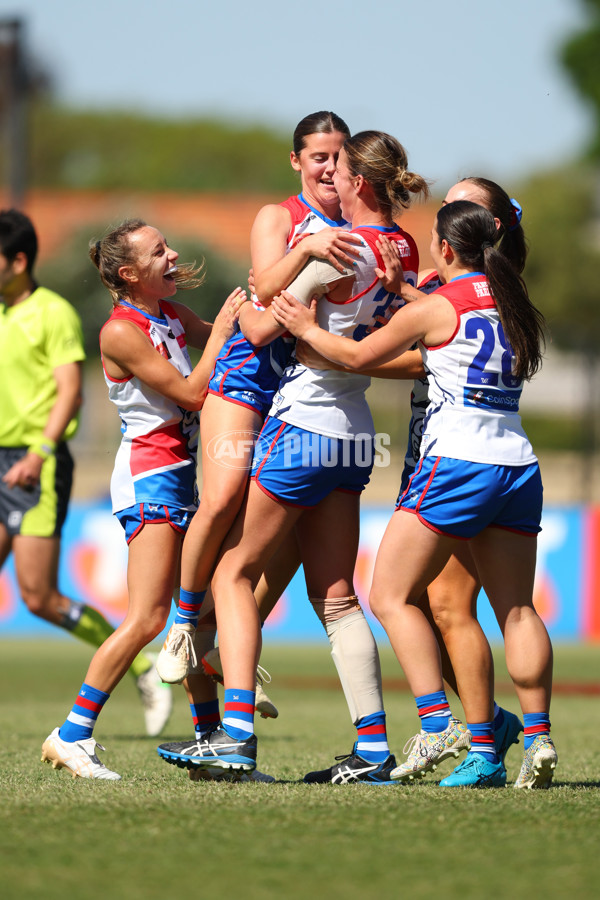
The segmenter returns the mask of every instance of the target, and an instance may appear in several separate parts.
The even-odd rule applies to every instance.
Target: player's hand
[[[255,284],[254,273],[253,268],[250,267],[248,277],[248,287],[251,294],[255,294]]]
[[[301,338],[316,324],[316,315],[317,303],[315,299],[311,300],[310,308],[306,307],[288,292],[284,290],[280,295],[274,298],[270,308],[277,323],[285,328],[296,337]]]
[[[357,248],[363,244],[361,238],[341,228],[326,228],[302,239],[303,247],[309,251],[310,255],[329,262],[341,273],[347,274],[347,269],[354,267],[356,259],[360,257],[360,253]]]
[[[401,295],[402,288],[405,283],[401,261],[400,250],[396,241],[390,241],[386,236],[382,235],[377,239],[377,245],[382,257],[385,269],[376,268],[375,272],[383,287],[388,291],[396,294]]]
[[[216,317],[213,326],[213,332],[215,330],[223,336],[224,341],[228,339],[235,331],[241,307],[248,298],[245,290],[238,286],[232,292],[227,298]]]
[[[2,479],[7,485],[10,488],[20,487],[25,490],[32,490],[39,484],[43,461],[41,457],[32,452],[28,452],[24,457],[13,465],[5,474]]]

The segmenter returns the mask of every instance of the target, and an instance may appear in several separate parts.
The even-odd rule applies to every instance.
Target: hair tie
[[[511,209],[511,216],[509,226],[509,231],[513,231],[520,225],[522,217],[522,209],[520,205],[516,199],[512,198],[510,199]]]
[[[481,248],[482,252],[486,250],[487,249],[493,248],[494,244],[488,241],[484,241],[481,245]]]

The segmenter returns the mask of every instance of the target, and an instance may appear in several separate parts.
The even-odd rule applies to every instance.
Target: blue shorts
[[[421,459],[406,489],[399,496],[396,508],[416,514],[423,523],[433,530],[442,534],[463,539],[471,538],[490,525],[523,534],[535,535],[539,532],[542,510],[542,482],[538,462],[524,466],[508,466],[476,463],[450,458],[429,456]]]
[[[279,386],[281,377],[289,361],[294,344],[291,339],[280,337],[267,346],[259,348],[249,343],[240,332],[226,342],[217,358],[208,386],[208,392],[256,411],[263,417],[267,415],[271,406],[273,397]]]
[[[267,417],[256,444],[251,473],[251,477],[264,492],[274,499],[288,505],[310,508],[315,506],[332,492],[337,490],[360,494],[369,482],[374,460],[374,440],[370,435],[363,439],[344,439],[330,438],[286,423],[274,418]]]
[[[145,502],[115,512],[116,517],[126,532],[126,540],[128,544],[143,529],[144,525],[169,523],[174,530],[185,535],[195,511],[156,503]]]

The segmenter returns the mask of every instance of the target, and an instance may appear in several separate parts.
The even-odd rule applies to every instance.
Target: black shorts
[[[66,443],[59,443],[55,453],[47,458],[43,464],[39,483],[30,489],[20,487],[10,488],[1,479],[10,468],[27,454],[28,447],[0,447],[0,521],[12,536],[19,535],[41,537],[60,536],[67,513],[72,486],[74,463]]]

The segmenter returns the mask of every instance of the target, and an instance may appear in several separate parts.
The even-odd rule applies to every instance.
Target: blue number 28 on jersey
[[[518,411],[523,379],[515,377],[511,372],[513,353],[500,322],[495,323],[475,315],[465,322],[465,339],[480,342],[479,348],[468,369],[464,391],[464,401],[466,406],[478,406],[501,411]]]

